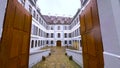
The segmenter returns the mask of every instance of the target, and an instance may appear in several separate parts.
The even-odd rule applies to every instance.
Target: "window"
[[[47,31],[49,28],[49,26],[46,26]]]
[[[58,26],[58,30],[60,30],[60,26]]]
[[[65,26],[64,29],[67,30],[67,26]]]
[[[38,13],[37,16],[36,20],[38,21]]]
[[[29,12],[32,13],[32,8],[29,4]]]
[[[35,35],[37,35],[38,31],[38,27],[35,26],[34,32],[35,30]]]
[[[35,42],[35,47],[37,47],[37,39]]]
[[[43,40],[43,46],[45,43],[44,42],[46,41]]]
[[[59,34],[61,33],[58,33],[58,37],[59,39],[61,35]]]
[[[47,33],[46,35],[47,39],[49,37],[49,33]]]
[[[34,25],[32,25],[31,32],[31,34],[34,34]]]
[[[35,47],[34,46],[34,40],[32,40],[31,43],[31,48]]]
[[[24,7],[25,3],[25,0],[21,0],[21,1]]]
[[[67,38],[67,33],[66,34],[65,32],[64,37]]]
[[[72,31],[72,36],[73,37],[74,37],[73,34],[74,35]]]
[[[53,41],[51,41],[51,44],[53,44]]]
[[[43,31],[41,29],[41,37],[43,37]]]
[[[42,36],[42,30],[40,28],[40,36]]]
[[[80,45],[82,48],[82,41],[80,39]]]
[[[54,34],[52,32],[51,34],[51,38],[53,38]]]
[[[43,25],[43,21],[41,19],[41,25]]]
[[[71,28],[72,27],[68,26],[68,29],[71,30]]]
[[[79,27],[77,30],[77,36],[81,35],[80,34]]]
[[[43,36],[44,38],[45,36],[45,31]]]
[[[35,19],[36,14],[34,9],[33,16]]]
[[[79,20],[77,17],[77,22],[78,24]]]
[[[69,41],[69,44],[71,44],[71,41]]]
[[[38,0],[34,0],[35,5],[37,1]]]
[[[51,25],[51,30],[53,30],[53,27]]]
[[[37,29],[39,28],[34,25],[32,25],[32,34],[35,35],[39,35],[37,34],[39,29]]]
[[[41,41],[41,47],[42,45],[42,39]]]
[[[49,44],[49,41],[47,39],[46,44]]]
[[[69,33],[69,38],[71,38],[71,33]]]
[[[40,35],[40,28],[39,30],[39,37]]]
[[[38,46],[40,46],[40,39],[38,42]]]
[[[41,22],[41,18],[39,16],[39,24]]]
[[[66,39],[64,43],[67,44],[67,43]]]

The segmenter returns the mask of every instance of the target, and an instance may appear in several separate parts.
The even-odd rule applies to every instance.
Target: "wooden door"
[[[57,46],[60,47],[61,47],[61,41],[57,41]]]
[[[82,48],[83,52],[83,64],[84,68],[104,68],[103,55],[103,48],[101,34],[99,19],[98,13],[97,2],[96,0],[90,0],[90,2],[87,6],[83,11],[80,16],[80,20],[81,28],[80,26],[81,32],[82,44],[83,50]]]
[[[28,68],[29,54],[30,37],[31,27],[31,22],[32,16],[24,9],[25,8],[21,6],[17,1],[18,0],[8,0],[8,1],[5,17],[4,21],[3,30],[2,38],[0,44],[0,68]]]

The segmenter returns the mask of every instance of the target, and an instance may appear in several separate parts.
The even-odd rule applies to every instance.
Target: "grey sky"
[[[80,9],[80,0],[38,0],[38,2],[37,3],[41,10],[41,13],[45,15],[51,15],[64,16],[74,16],[78,9],[79,7]]]

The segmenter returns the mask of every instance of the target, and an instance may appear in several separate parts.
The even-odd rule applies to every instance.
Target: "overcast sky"
[[[80,0],[38,0],[38,2],[37,3],[41,10],[41,13],[44,15],[51,15],[64,16],[68,16],[66,17],[70,16],[74,16],[78,9],[79,7],[80,9]]]

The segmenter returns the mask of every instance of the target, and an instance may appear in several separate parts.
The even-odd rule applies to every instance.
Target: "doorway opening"
[[[57,47],[61,47],[61,41],[59,40],[55,43],[58,43],[56,45]]]

